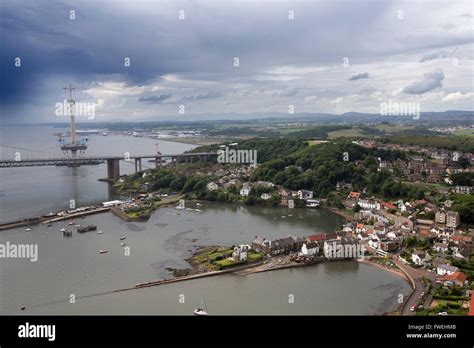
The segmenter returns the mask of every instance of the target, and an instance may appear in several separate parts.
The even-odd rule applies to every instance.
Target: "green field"
[[[463,129],[457,130],[453,133],[456,135],[464,135],[472,137],[474,137],[474,129],[472,128],[468,129]]]
[[[381,131],[384,131],[388,133],[396,133],[401,132],[406,130],[410,130],[415,128],[415,126],[409,125],[404,125],[386,124],[379,124],[372,127],[374,128]]]
[[[344,129],[340,130],[332,131],[328,133],[328,139],[332,139],[340,137],[363,137],[367,136],[363,134],[360,129],[356,128],[352,128],[350,129]]]

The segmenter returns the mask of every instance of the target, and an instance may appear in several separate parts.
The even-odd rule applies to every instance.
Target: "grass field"
[[[474,129],[472,128],[468,129],[464,129],[456,130],[454,133],[454,134],[459,135],[465,135],[467,136],[474,137]]]
[[[357,137],[366,136],[357,128],[353,128],[349,129],[346,129],[328,132],[328,138],[331,139],[337,138],[340,137]]]
[[[415,126],[409,125],[404,125],[386,124],[379,124],[372,127],[381,131],[384,131],[388,133],[396,133],[401,132],[406,130],[410,130],[415,128]]]

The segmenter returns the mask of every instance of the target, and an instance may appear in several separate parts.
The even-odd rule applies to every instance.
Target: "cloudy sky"
[[[280,1],[117,1],[22,1],[4,0],[0,5],[0,17],[2,82],[0,86],[1,119],[8,122],[60,122],[65,120],[55,115],[55,105],[68,97],[63,88],[70,83],[83,88],[76,93],[76,101],[95,104],[96,121],[122,120],[129,121],[175,115],[177,119],[206,114],[270,112],[288,112],[288,106],[293,105],[296,112],[318,112],[341,113],[351,111],[379,113],[381,103],[392,101],[420,103],[421,111],[473,110],[473,62],[474,56],[473,9],[471,0],[377,1],[358,0]],[[185,113],[178,113],[183,104]]]

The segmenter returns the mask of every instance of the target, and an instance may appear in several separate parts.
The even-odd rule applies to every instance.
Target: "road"
[[[413,306],[417,307],[420,297],[421,293],[426,291],[422,277],[424,276],[428,278],[433,282],[435,279],[435,274],[427,271],[423,269],[417,269],[405,264],[396,258],[399,256],[397,255],[392,259],[395,264],[401,269],[405,271],[414,282],[415,286],[414,293],[408,298],[407,302],[403,308],[402,315],[414,315],[409,309]],[[425,301],[424,306],[429,305],[428,301]]]

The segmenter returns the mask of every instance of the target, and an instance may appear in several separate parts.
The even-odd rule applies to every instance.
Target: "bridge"
[[[84,165],[96,165],[107,162],[107,178],[114,181],[119,179],[120,175],[120,161],[124,161],[129,162],[133,160],[135,165],[135,172],[142,172],[142,159],[150,159],[150,162],[155,162],[155,167],[158,168],[163,164],[163,160],[170,159],[172,164],[182,163],[205,162],[219,155],[216,153],[194,153],[172,154],[164,154],[158,153],[151,155],[117,156],[93,156],[70,158],[66,157],[46,158],[32,158],[21,160],[0,160],[0,168],[34,167],[39,166],[61,166],[76,167]]]

